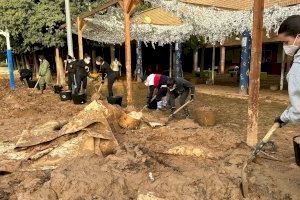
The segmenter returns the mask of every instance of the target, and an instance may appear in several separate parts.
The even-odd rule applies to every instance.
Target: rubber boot
[[[186,119],[190,119],[190,114],[188,109],[186,108],[184,108],[184,114]]]

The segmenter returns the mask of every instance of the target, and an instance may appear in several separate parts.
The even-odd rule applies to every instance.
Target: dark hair
[[[98,56],[96,59],[96,61],[102,63],[104,60],[102,57]]]
[[[84,54],[84,59],[89,58],[91,58],[90,55],[86,54]]]
[[[44,55],[40,55],[39,54],[38,59],[43,60],[45,59]]]
[[[167,87],[173,87],[176,82],[174,78],[169,78],[167,82]]]
[[[300,15],[292,15],[282,22],[278,31],[278,34],[283,34],[283,33],[287,35],[287,36],[291,36],[296,37],[299,33],[300,35]]]

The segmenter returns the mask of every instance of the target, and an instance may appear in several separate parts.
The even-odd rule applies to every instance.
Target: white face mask
[[[283,48],[286,54],[290,56],[294,56],[297,50],[299,50],[300,47],[296,45],[295,46],[296,39],[297,41],[299,34],[295,39],[293,45],[283,45]]]

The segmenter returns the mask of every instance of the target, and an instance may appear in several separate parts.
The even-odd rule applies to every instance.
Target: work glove
[[[194,94],[191,94],[190,99],[192,102],[194,99]]]
[[[280,128],[281,128],[287,124],[287,122],[283,122],[279,116],[275,118],[274,123],[278,123]]]

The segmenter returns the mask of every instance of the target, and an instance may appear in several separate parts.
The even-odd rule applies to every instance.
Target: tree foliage
[[[0,20],[0,30],[9,30],[11,37],[11,42],[13,50],[18,53],[32,52],[33,51],[49,47],[62,47],[65,43],[65,38],[66,34],[64,29],[58,28],[65,23],[65,7],[64,0],[0,0],[0,11],[1,15]],[[71,6],[71,14],[73,19],[80,13],[89,9],[91,9],[95,6],[108,0],[70,0]],[[2,51],[6,49],[4,37],[0,37],[0,47]]]

